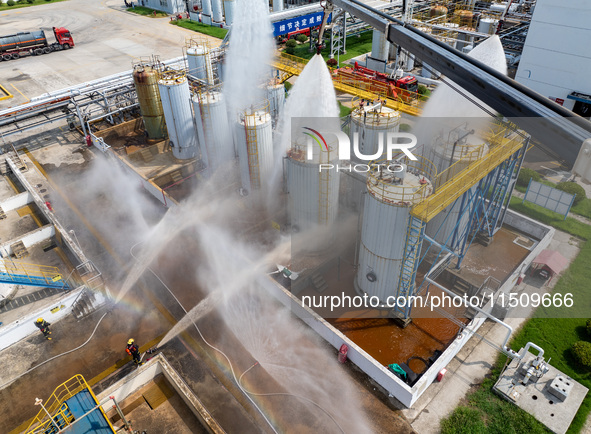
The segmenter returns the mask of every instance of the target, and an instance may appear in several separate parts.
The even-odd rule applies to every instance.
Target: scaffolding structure
[[[502,226],[516,180],[529,144],[529,136],[511,124],[496,119],[491,129],[484,137],[489,149],[487,153],[482,152],[482,147],[474,148],[453,164],[430,179],[433,189],[431,194],[422,196],[412,204],[408,220],[404,251],[404,256],[397,288],[393,288],[393,295],[407,299],[411,296],[417,296],[425,283],[417,285],[415,281],[419,265],[426,259],[431,248],[436,249],[436,259],[432,261],[431,270],[442,254],[451,254],[446,266],[456,259],[455,267],[459,268],[471,244],[477,239],[485,245],[491,242],[494,235]],[[455,215],[454,228],[444,243],[439,243],[425,234],[426,224],[447,207],[459,205],[459,213]],[[400,307],[394,306],[392,310],[396,316],[410,317],[411,305]],[[460,228],[460,222],[467,216],[469,223],[465,228]],[[441,223],[441,229],[449,217],[451,213]]]

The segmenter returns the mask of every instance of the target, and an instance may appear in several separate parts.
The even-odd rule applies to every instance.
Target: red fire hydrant
[[[339,350],[338,357],[338,361],[341,363],[345,363],[347,359],[348,348],[346,344],[342,344]]]
[[[92,145],[92,140],[90,135],[87,135],[86,138],[86,143],[87,147],[91,147]]]
[[[53,209],[51,203],[48,201],[46,201],[45,204],[49,210],[49,211],[53,212]]]

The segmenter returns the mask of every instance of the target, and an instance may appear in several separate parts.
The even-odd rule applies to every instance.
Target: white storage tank
[[[267,97],[269,101],[269,109],[272,119],[273,123],[273,127],[275,127],[281,111],[285,102],[285,89],[284,85],[273,80],[267,87]]]
[[[337,164],[338,160],[337,144],[329,135],[326,139],[326,148],[321,148],[314,143],[312,147],[312,158],[308,160],[308,139],[300,137],[298,141],[292,143],[292,147],[288,150],[286,163],[287,181],[287,188],[291,202],[290,211],[291,224],[295,232],[312,230],[321,227],[330,227],[337,217],[339,192],[340,176],[336,170],[319,170],[319,164]],[[327,243],[332,241],[332,236],[328,235]]]
[[[212,14],[212,21],[215,23],[223,23],[223,21],[222,0],[211,0]]]
[[[375,29],[374,28],[372,36],[372,45],[371,56],[375,59],[383,60],[387,62],[389,53],[390,43],[387,39],[385,33]]]
[[[482,17],[479,22],[478,28],[478,32],[492,35],[496,33],[497,25],[498,27],[498,22],[496,19],[489,17]]]
[[[355,288],[359,294],[366,294],[377,297],[382,305],[392,304],[388,297],[397,297],[401,288],[401,272],[404,259],[417,267],[421,242],[418,240],[417,248],[412,251],[412,257],[405,255],[406,242],[411,208],[430,195],[434,191],[428,176],[434,174],[434,166],[421,157],[416,161],[404,159],[399,162],[406,166],[406,172],[389,173],[383,166],[375,166],[368,175],[359,248],[359,266],[355,281]]]
[[[471,163],[485,156],[488,152],[488,145],[471,134],[462,138],[467,132],[461,129],[451,131],[449,138],[445,141],[439,140],[431,154],[431,159],[440,174],[437,181],[438,187],[450,180],[464,169]],[[462,200],[461,198],[453,204],[448,206],[437,215],[427,224],[426,233],[439,243],[449,245],[465,234],[470,218],[468,213],[461,214],[462,208]],[[473,192],[478,187],[474,186],[471,190]]]
[[[187,78],[184,72],[171,70],[162,72],[158,82],[158,86],[164,112],[172,152],[174,157],[182,160],[195,158],[197,154],[197,145],[190,100],[190,93]]]
[[[215,90],[211,90],[198,93],[193,96],[193,105],[197,126],[197,133],[205,162],[211,174],[222,165],[226,164],[234,159],[234,147],[232,134],[228,120],[227,114],[227,110],[223,94]]]
[[[380,136],[382,136],[385,150],[385,138],[387,133],[393,133],[398,132],[401,118],[400,112],[387,107],[384,107],[380,104],[371,104],[364,103],[362,108],[360,105],[361,101],[358,100],[353,102],[354,109],[351,113],[350,118],[350,142],[353,147],[354,140],[354,134],[357,134],[360,152],[365,155],[374,155],[378,150],[378,143]],[[353,148],[352,150],[352,158],[354,158]],[[377,154],[375,158],[381,157]]]
[[[239,114],[239,118],[235,128],[240,171],[242,187],[245,195],[262,188],[266,180],[270,179],[273,169],[273,154],[272,125],[271,116],[269,112],[269,104],[266,99],[264,102],[250,108]]]
[[[224,14],[226,26],[231,26],[233,21],[234,16],[235,4],[235,0],[224,0]]]
[[[202,21],[204,24],[211,25],[212,23],[212,0],[202,0]]]
[[[193,39],[189,39],[186,44],[186,48],[188,69],[188,74],[201,80],[211,85],[214,83],[214,77],[210,50],[205,41],[200,41]]]

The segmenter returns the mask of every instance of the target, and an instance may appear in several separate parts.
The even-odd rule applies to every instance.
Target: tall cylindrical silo
[[[279,12],[284,10],[284,0],[273,0],[272,3],[272,8],[273,12]]]
[[[351,121],[350,126],[350,141],[353,147],[355,140],[358,140],[359,151],[364,155],[376,155],[372,158],[376,159],[382,156],[376,154],[378,150],[378,145],[381,135],[384,145],[384,151],[385,153],[386,134],[391,133],[398,132],[400,123],[401,116],[399,112],[390,108],[381,106],[381,104],[375,105],[369,105],[357,106],[351,113],[350,117]]]
[[[166,129],[163,109],[158,86],[158,73],[150,66],[141,63],[134,65],[133,78],[142,116],[147,134],[150,139],[164,139],[166,136]]]
[[[233,21],[234,15],[235,3],[237,2],[234,0],[224,0],[224,15],[226,26],[231,26]]]
[[[371,57],[377,59],[382,60],[387,62],[389,54],[389,48],[390,44],[386,37],[385,33],[375,29],[374,28],[372,38],[372,44]]]
[[[212,21],[215,23],[222,23],[223,21],[222,0],[211,0],[212,14]]]
[[[287,154],[286,166],[287,178],[287,189],[289,193],[291,203],[290,210],[290,220],[295,232],[311,230],[321,227],[330,227],[337,217],[339,192],[340,176],[336,170],[320,170],[319,164],[332,164],[336,166],[338,159],[336,142],[332,142],[328,138],[326,148],[322,148],[312,145],[313,152],[312,159],[308,160],[308,144],[306,139],[302,143],[294,142]]]
[[[212,0],[202,0],[202,21],[204,24],[211,25],[212,23]]]
[[[205,41],[199,41],[192,39],[187,42],[186,52],[187,54],[188,74],[203,81],[210,85],[214,83],[214,77],[210,50]]]
[[[269,101],[269,110],[272,118],[273,126],[275,127],[277,121],[282,108],[285,102],[285,86],[281,83],[272,83],[267,86],[267,97]]]
[[[458,135],[453,135],[444,142],[440,141],[434,148],[431,154],[431,159],[439,174],[437,181],[437,188],[457,175],[471,163],[485,156],[488,152],[488,145],[479,141],[473,136],[469,142],[466,138],[460,138],[464,133],[458,129]],[[451,245],[466,232],[470,217],[467,212],[462,213],[462,197],[453,204],[445,208],[428,223],[425,233],[441,244]],[[472,187],[472,193],[476,187]]]
[[[193,95],[193,104],[197,125],[197,129],[199,140],[208,167],[211,173],[222,165],[234,159],[234,148],[232,135],[228,121],[226,105],[223,94],[218,91],[206,91]]]
[[[388,172],[384,166],[374,166],[368,175],[367,190],[364,207],[359,252],[359,267],[354,283],[358,293],[377,297],[382,305],[389,304],[392,308],[392,301],[387,298],[401,296],[401,271],[405,260],[408,267],[417,267],[422,235],[417,235],[416,246],[409,255],[406,246],[410,212],[412,207],[431,194],[433,190],[429,177],[434,174],[434,168],[430,162],[420,157],[418,161],[404,160],[406,174]]]
[[[269,112],[269,103],[265,100],[264,102],[250,108],[239,115],[239,119],[236,125],[236,136],[242,187],[247,194],[253,191],[259,190],[266,180],[270,178],[273,170],[273,149],[271,116]]]
[[[190,93],[187,79],[185,73],[178,71],[164,71],[160,76],[158,83],[159,90],[161,97],[171,148],[174,157],[182,160],[196,157],[197,153],[197,145],[190,100]]]

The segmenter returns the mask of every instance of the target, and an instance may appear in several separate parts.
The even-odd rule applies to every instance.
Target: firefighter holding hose
[[[38,327],[43,334],[47,340],[51,340],[52,338],[48,336],[51,334],[49,327],[51,324],[46,321],[42,318],[41,317],[37,319],[35,323],[36,327]]]
[[[126,352],[133,357],[133,360],[136,365],[141,365],[141,359],[139,349],[133,338],[130,338],[127,343]]]

